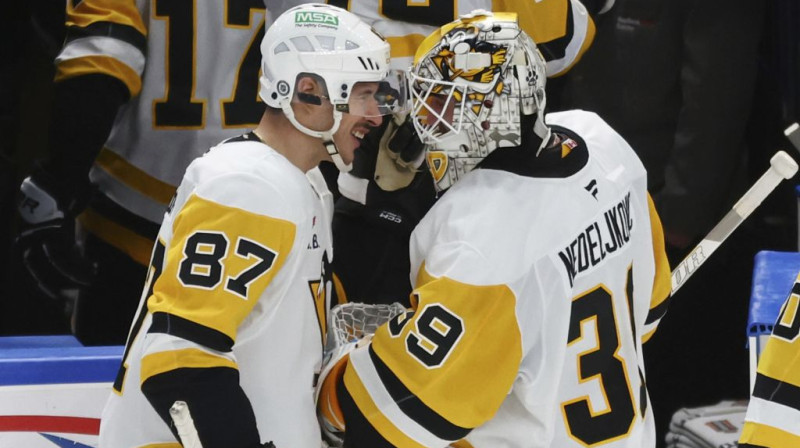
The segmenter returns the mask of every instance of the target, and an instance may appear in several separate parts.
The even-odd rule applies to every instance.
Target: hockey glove
[[[70,313],[77,291],[91,284],[96,272],[96,266],[85,258],[76,242],[74,217],[85,205],[89,196],[89,187],[84,188],[82,194],[70,195],[63,192],[76,190],[64,188],[40,171],[22,181],[18,206],[18,211],[22,220],[21,229],[14,243],[14,253],[32,280],[35,288],[46,296],[63,304],[65,312]]]

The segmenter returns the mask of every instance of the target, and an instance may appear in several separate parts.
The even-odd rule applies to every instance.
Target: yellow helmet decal
[[[428,151],[426,155],[428,165],[435,182],[439,182],[444,176],[447,170],[448,159],[446,153],[439,151]]]

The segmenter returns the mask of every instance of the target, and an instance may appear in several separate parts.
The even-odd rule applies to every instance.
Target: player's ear
[[[312,76],[304,75],[300,75],[297,79],[296,92],[301,93],[316,93],[319,87],[317,82]]]
[[[296,102],[318,106],[322,104],[322,98],[325,94],[325,90],[323,85],[321,85],[321,80],[313,76],[301,74],[298,77],[296,82],[295,93]]]

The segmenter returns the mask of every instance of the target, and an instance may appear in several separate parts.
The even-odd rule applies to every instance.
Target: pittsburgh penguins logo
[[[437,53],[431,58],[444,79],[452,81],[457,78],[461,78],[471,82],[490,83],[500,74],[507,57],[507,47],[484,41],[478,41],[479,30],[473,25],[456,26],[446,34],[442,39]],[[469,59],[469,54],[485,54],[489,56],[484,64],[469,64],[465,67],[459,67],[456,63],[457,57]],[[471,59],[477,61],[478,57]]]

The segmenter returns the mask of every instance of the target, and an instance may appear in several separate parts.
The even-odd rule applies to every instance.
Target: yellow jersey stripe
[[[130,257],[138,263],[144,266],[148,265],[154,241],[138,234],[114,221],[109,219],[88,207],[77,219],[85,229],[107,243],[115,247]]]
[[[527,32],[537,44],[554,40],[565,37],[567,30],[568,9],[571,3],[567,0],[528,1],[522,2],[516,0],[492,0],[492,11],[517,11],[520,28]]]
[[[651,226],[652,241],[655,261],[655,275],[651,303],[650,307],[651,309],[663,303],[671,294],[671,274],[668,260],[666,255],[663,228],[652,198],[648,193],[647,197]]]
[[[96,55],[92,55],[71,59],[63,60],[58,63],[55,78],[56,82],[83,75],[100,73],[108,75],[118,79],[123,82],[129,91],[131,97],[138,95],[141,91],[142,83],[140,76],[133,68],[122,62],[110,56]]]
[[[179,350],[160,352],[147,355],[142,358],[141,364],[140,385],[148,379],[160,374],[170,371],[182,368],[202,368],[225,367],[239,370],[237,366],[231,359],[221,357],[199,349],[182,349]]]
[[[417,49],[425,38],[425,36],[418,34],[409,34],[404,36],[392,37],[386,37],[387,42],[390,44],[390,57],[394,58],[413,57]]]
[[[121,182],[140,193],[164,205],[168,205],[177,188],[168,183],[162,181],[150,175],[146,172],[138,168],[108,148],[103,148],[96,159],[95,164],[102,169]]]
[[[741,444],[746,443],[757,446],[774,448],[785,447],[796,447],[800,446],[800,436],[795,435],[785,431],[769,426],[752,422],[746,421],[743,428],[739,443]]]
[[[774,336],[771,336],[767,347],[759,360],[757,370],[759,374],[799,387],[800,387],[800,369],[796,369],[797,363],[792,361],[797,359],[800,355],[798,351],[800,345],[798,342],[792,343]]]
[[[380,435],[395,446],[407,448],[426,448],[410,438],[396,427],[392,423],[381,411],[374,402],[353,368],[349,368],[345,370],[344,379],[344,384],[356,405],[369,422]]]
[[[140,15],[135,1],[131,0],[83,0],[73,7],[73,2],[66,2],[67,6],[66,13],[66,25],[84,27],[97,22],[109,22],[116,23],[133,27],[143,35],[147,35],[147,30]]]

